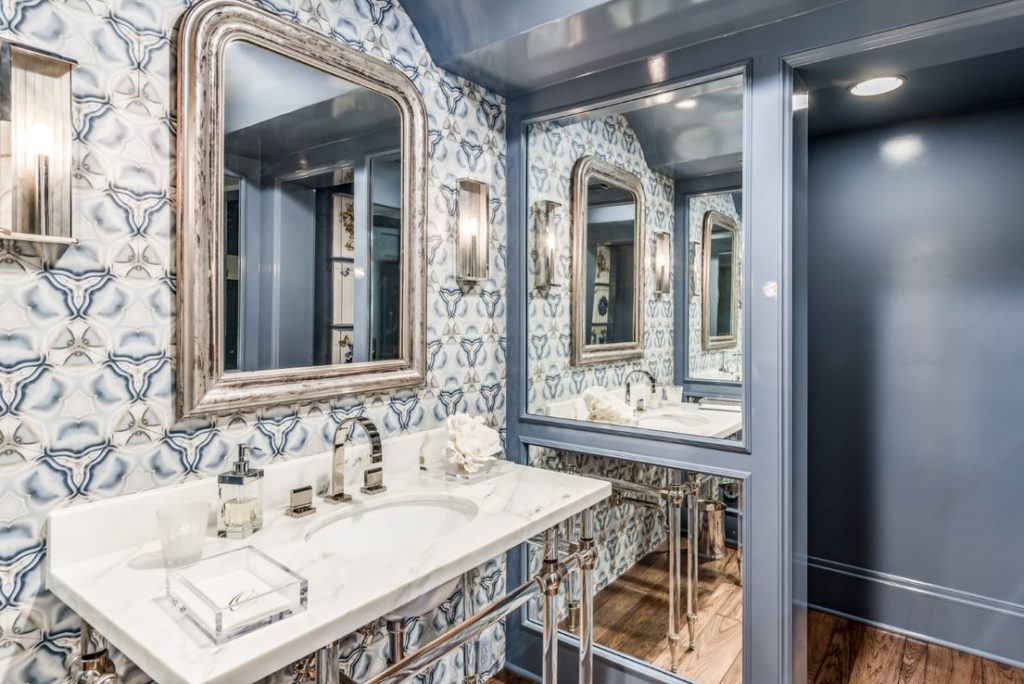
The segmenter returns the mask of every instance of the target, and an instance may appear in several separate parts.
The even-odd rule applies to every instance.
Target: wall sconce
[[[489,270],[488,186],[484,183],[470,179],[461,179],[459,182],[458,207],[457,260],[457,280],[461,283],[471,285],[487,279]]]
[[[547,297],[551,288],[559,287],[555,281],[557,261],[557,216],[562,204],[549,200],[541,200],[534,203],[534,232],[538,263],[538,268],[536,282],[536,288],[542,297]]]
[[[656,294],[661,295],[669,294],[671,291],[671,238],[669,233],[665,232],[656,233],[655,252],[655,286]]]
[[[33,243],[43,258],[52,259],[61,250],[77,242],[72,236],[71,225],[72,116],[71,109],[71,74],[76,62],[9,41],[0,41],[0,239]]]

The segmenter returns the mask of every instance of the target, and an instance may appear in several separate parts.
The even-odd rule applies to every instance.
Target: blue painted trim
[[[1024,669],[1024,604],[1001,600],[913,579],[810,556],[807,563],[812,593],[808,604],[813,608],[976,655]],[[979,641],[993,642],[993,634],[1000,635],[1002,648],[997,651],[980,647]],[[969,631],[957,630],[957,626],[967,626]],[[927,633],[918,623],[926,623]],[[986,625],[984,630],[975,629],[979,625]],[[871,611],[872,617],[865,616],[865,611]]]

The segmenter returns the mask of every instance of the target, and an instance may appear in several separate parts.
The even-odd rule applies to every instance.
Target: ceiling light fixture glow
[[[695,109],[698,105],[698,101],[692,98],[688,98],[679,101],[674,105],[676,109],[683,110],[690,110]]]
[[[850,87],[849,91],[852,95],[860,97],[867,97],[876,96],[891,92],[901,87],[905,83],[905,79],[900,76],[893,75],[868,79],[857,83]]]

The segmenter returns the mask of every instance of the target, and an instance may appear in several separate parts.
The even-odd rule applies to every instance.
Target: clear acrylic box
[[[172,604],[193,622],[217,644],[306,610],[308,582],[265,554],[250,546],[246,547],[212,556],[182,567],[168,570],[166,578],[167,594]]]

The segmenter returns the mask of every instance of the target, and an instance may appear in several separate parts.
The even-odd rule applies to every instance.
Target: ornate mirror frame
[[[710,265],[712,232],[715,226],[729,230],[733,236],[734,246],[739,246],[739,227],[734,219],[716,211],[707,211],[704,217],[701,248],[702,256],[702,281],[701,286],[702,312],[701,316],[702,338],[702,348],[706,351],[733,348],[738,342],[740,268],[739,259],[739,248],[734,248],[732,258],[732,280],[730,308],[731,334],[726,336],[711,336],[709,328],[711,299],[708,295],[710,288]]]
[[[316,32],[237,0],[206,0],[187,12],[179,31],[178,62],[179,133],[178,137],[177,280],[178,329],[177,406],[181,418],[254,409],[267,406],[327,399],[344,395],[420,386],[426,378],[425,268],[426,238],[427,117],[422,98],[412,81],[397,68]],[[313,367],[225,373],[222,346],[224,300],[222,248],[224,144],[224,57],[227,44],[244,41],[386,95],[393,100],[401,113],[402,163],[402,201],[401,292],[405,292],[398,359]]]
[[[572,230],[571,328],[571,364],[575,366],[640,358],[644,353],[644,329],[646,264],[648,256],[645,220],[645,195],[640,177],[594,156],[583,156],[574,164],[572,175],[571,202]],[[588,343],[586,273],[588,214],[588,182],[596,177],[624,188],[633,194],[635,199],[634,240],[634,307],[632,339],[628,342],[595,345]]]

